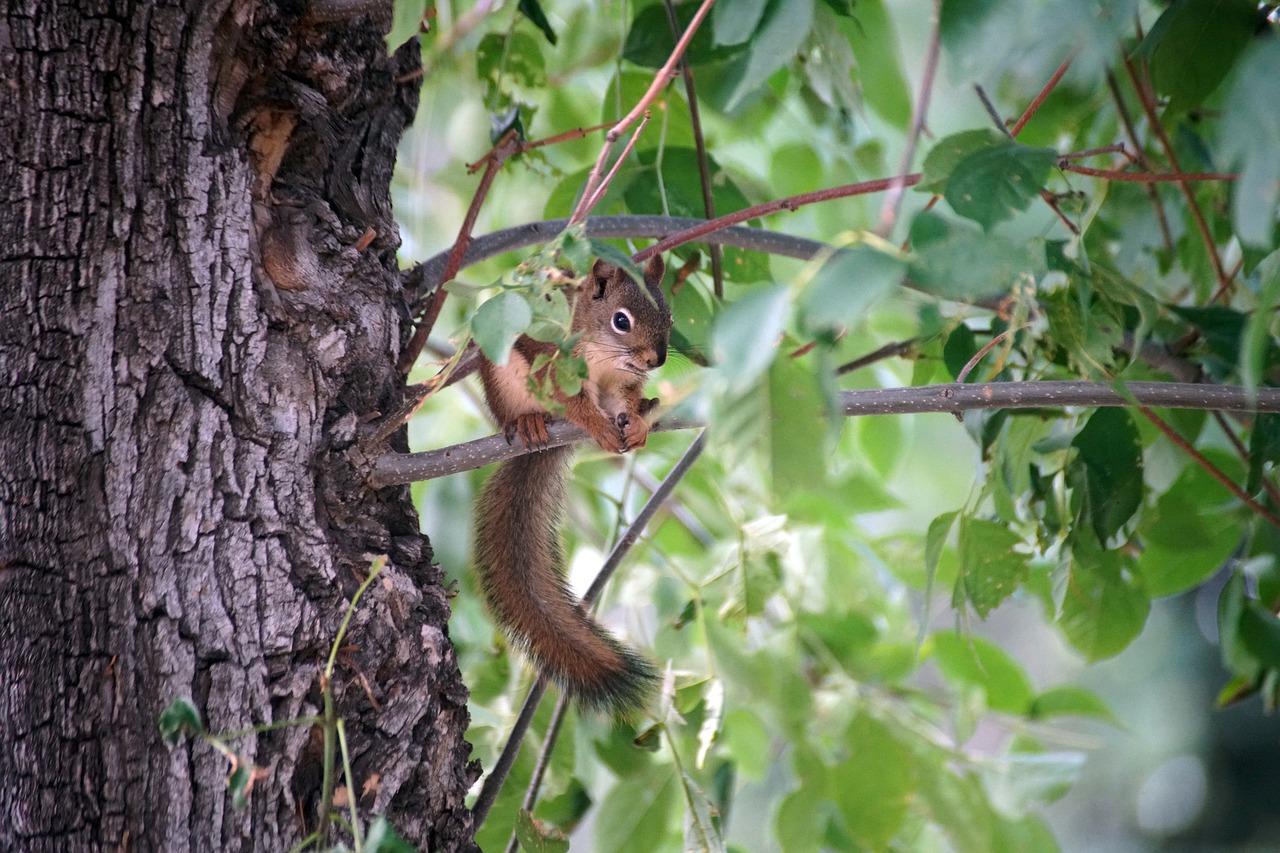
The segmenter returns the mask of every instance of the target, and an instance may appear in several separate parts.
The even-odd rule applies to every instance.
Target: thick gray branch
[[[824,243],[777,232],[743,226],[732,226],[705,236],[700,241],[806,260],[832,247]],[[548,242],[567,227],[568,219],[557,219],[526,224],[495,232],[473,239],[464,255],[463,268],[509,251]],[[585,222],[588,236],[598,238],[664,238],[701,224],[704,220],[678,217],[629,215],[592,217]],[[412,299],[434,290],[441,282],[449,253],[445,251],[430,258],[404,274],[406,288]]]
[[[1260,388],[1252,398],[1242,387],[1189,383],[1133,382],[1124,386],[1133,399],[1127,398],[1109,384],[1083,381],[1033,381],[977,384],[949,384],[901,388],[853,390],[841,392],[845,415],[855,416],[940,412],[958,413],[969,410],[1112,406],[1129,406],[1135,399],[1139,404],[1153,407],[1245,412],[1280,412],[1280,389]],[[385,453],[377,458],[369,480],[376,487],[427,480],[476,468],[527,453],[520,444],[508,444],[501,434],[442,449],[417,453]],[[588,437],[581,429],[565,421],[557,421],[549,427],[550,447],[587,441]],[[667,431],[703,426],[696,422],[674,418],[662,418],[651,431]]]

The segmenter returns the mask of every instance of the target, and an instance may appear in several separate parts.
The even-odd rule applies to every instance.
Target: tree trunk
[[[0,710],[0,850],[287,850],[317,827],[323,736],[314,724],[290,725],[228,741],[262,770],[242,811],[231,808],[227,760],[200,738],[166,745],[156,723],[172,699],[190,699],[214,733],[317,715],[322,707],[320,674],[353,594],[378,553],[388,564],[356,607],[332,681],[338,715],[345,720],[361,817],[385,813],[400,834],[424,849],[468,849],[472,822],[462,799],[479,771],[468,761],[466,695],[447,634],[448,602],[405,488],[370,491],[364,484],[359,440],[376,414],[395,409],[404,386],[394,367],[408,328],[388,192],[396,145],[417,104],[420,64],[416,42],[388,57],[382,37],[390,3],[248,0],[209,4],[45,2],[38,12],[8,0],[0,8]]]

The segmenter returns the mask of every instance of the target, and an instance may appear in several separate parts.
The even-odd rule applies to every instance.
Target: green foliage
[[[1076,681],[1091,663],[1131,655],[1159,600],[1203,591],[1215,576],[1228,576],[1217,619],[1228,680],[1220,701],[1280,700],[1280,534],[1274,527],[1280,418],[1155,409],[1159,427],[1133,409],[1064,407],[1048,397],[1037,409],[846,419],[841,390],[952,381],[968,368],[967,383],[1092,379],[1112,384],[1194,378],[1264,390],[1280,381],[1278,238],[1280,39],[1246,2],[943,2],[940,60],[914,168],[923,173],[888,232],[878,232],[883,197],[858,195],[778,214],[761,224],[842,247],[804,263],[727,249],[718,292],[702,245],[672,251],[673,356],[651,384],[666,405],[709,423],[709,447],[639,543],[602,613],[672,671],[667,705],[641,731],[570,713],[532,816],[519,810],[537,748],[548,735],[545,708],[478,840],[500,850],[514,830],[526,849],[560,849],[555,827],[594,850],[1057,850],[1045,811],[1082,773],[1077,725],[1144,727]],[[714,205],[721,215],[765,200],[890,176],[908,136],[929,34],[927,16],[883,0],[720,0],[689,48]],[[498,17],[433,61],[424,104],[459,99],[434,127],[454,140],[480,115],[518,105],[531,136],[547,136],[630,112],[675,44],[664,3],[618,7],[569,0],[541,4],[546,18]],[[510,256],[450,285],[460,295],[443,321],[499,359],[520,333],[561,344],[556,379],[568,394],[586,374],[572,361],[566,281],[600,253],[618,260],[642,244],[596,243],[573,230],[514,270]],[[650,122],[619,166],[594,214],[705,215],[698,141],[679,78],[652,105]],[[481,230],[570,213],[600,149],[597,135],[509,163],[496,181]],[[463,580],[451,631],[473,691],[471,740],[488,768],[529,675],[502,657]],[[639,505],[631,470],[585,450],[571,488],[570,578],[593,567]],[[445,214],[407,240],[446,249],[475,184],[454,167],[426,177]],[[1241,171],[1238,180],[1146,186],[1071,172],[1071,163],[1112,171],[1172,172],[1171,153],[1186,172]],[[442,403],[424,416],[433,447],[486,431],[468,406]],[[1019,116],[1067,57],[1071,66],[1015,140],[991,122],[971,90],[981,83],[1005,119]],[[688,443],[688,435],[655,434],[633,464],[660,478]],[[855,371],[840,368],[887,344],[905,355]],[[1165,100],[1149,104],[1171,143],[1167,151],[1139,99],[1150,88]],[[1035,625],[1029,639],[1008,634],[1006,612]],[[416,167],[436,170],[437,150],[426,143]],[[687,27],[698,3],[679,2],[676,18]],[[1113,768],[1137,789],[1139,770]]]

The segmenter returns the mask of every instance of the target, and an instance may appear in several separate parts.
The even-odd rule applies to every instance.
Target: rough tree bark
[[[167,747],[157,733],[158,714],[176,697],[190,698],[216,732],[318,713],[320,671],[345,609],[375,553],[389,555],[388,566],[358,606],[334,680],[339,713],[347,722],[362,815],[386,813],[400,833],[424,849],[470,848],[471,820],[462,798],[479,771],[468,761],[466,697],[447,635],[448,603],[406,489],[365,489],[358,441],[375,413],[395,408],[403,385],[393,366],[406,336],[406,308],[396,273],[397,234],[388,195],[395,146],[417,103],[417,43],[388,56],[379,22],[385,4],[280,0],[0,4],[0,680],[0,850],[285,850],[315,827],[321,773],[317,729],[298,725],[242,738],[235,744],[263,770],[243,812],[230,808],[226,761],[200,740]]]

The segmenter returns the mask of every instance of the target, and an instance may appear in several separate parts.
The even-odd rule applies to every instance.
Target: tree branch
[[[1130,406],[1133,401],[1149,407],[1248,412],[1280,412],[1280,389],[1260,388],[1253,397],[1242,387],[1194,383],[1138,382],[1123,384],[1128,398],[1111,384],[1083,381],[1031,381],[963,384],[948,384],[900,388],[851,390],[840,393],[845,416],[859,416],[937,412],[956,413],[971,410],[1061,407]],[[529,452],[521,444],[509,445],[501,434],[450,447],[421,453],[384,453],[377,457],[367,480],[375,488],[432,479],[484,466]],[[587,435],[572,423],[561,420],[549,425],[549,448],[588,441]],[[657,432],[700,427],[702,423],[665,416],[650,429]]]
[[[732,226],[709,233],[700,238],[704,242],[807,260],[824,250],[830,250],[830,244],[778,232],[744,226]],[[692,218],[651,215],[620,215],[588,218],[585,223],[587,236],[598,238],[664,238],[705,224],[706,220]],[[469,245],[460,266],[464,268],[512,250],[548,242],[567,227],[570,220],[564,218],[531,223],[501,230],[473,239]],[[446,251],[429,258],[403,274],[404,286],[414,300],[440,286],[450,254]]]

